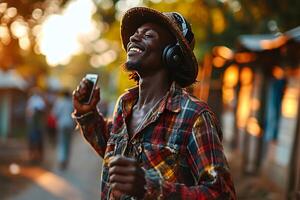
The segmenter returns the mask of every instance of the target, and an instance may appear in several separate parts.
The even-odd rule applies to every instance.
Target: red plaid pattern
[[[167,96],[157,106],[152,114],[145,120],[141,130],[130,139],[127,131],[126,122],[127,118],[131,115],[132,108],[138,96],[138,88],[131,89],[119,98],[112,121],[105,121],[103,117],[97,113],[92,113],[89,120],[78,121],[84,136],[100,156],[104,158],[103,163],[101,199],[109,199],[108,168],[108,162],[111,157],[118,154],[134,157],[138,160],[145,171],[147,184],[147,192],[144,199],[198,199],[203,200],[210,199],[236,199],[234,187],[229,171],[227,162],[223,152],[223,148],[221,143],[222,137],[222,133],[219,125],[214,115],[206,104],[198,99],[190,95],[183,89],[173,83]],[[123,199],[131,199],[133,198],[124,195]]]

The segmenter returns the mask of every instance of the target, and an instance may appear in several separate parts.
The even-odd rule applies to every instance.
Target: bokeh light
[[[15,163],[11,163],[9,166],[9,172],[14,175],[16,175],[20,173],[20,166],[19,165]]]
[[[41,31],[38,35],[38,43],[40,48],[40,52],[46,56],[46,59],[49,65],[54,66],[61,64],[67,64],[73,56],[79,54],[83,49],[83,42],[89,42],[95,39],[99,36],[100,32],[97,28],[96,22],[92,21],[92,17],[96,10],[94,3],[90,0],[75,0],[70,3],[61,14],[57,14],[51,15],[47,18],[41,26]]]

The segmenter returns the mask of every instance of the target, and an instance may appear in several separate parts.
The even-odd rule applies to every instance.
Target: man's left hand
[[[144,195],[146,191],[145,190],[145,185],[146,183],[144,170],[140,167],[138,163],[135,159],[122,156],[116,156],[111,159],[111,160],[109,164],[109,180],[112,191],[112,195],[116,198],[118,198],[124,194],[132,196],[139,198],[143,198]]]

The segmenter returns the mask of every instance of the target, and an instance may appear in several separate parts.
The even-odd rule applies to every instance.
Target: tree
[[[56,1],[24,0],[19,1],[11,0],[8,0],[0,2],[0,17],[1,21],[0,28],[1,31],[0,36],[0,69],[4,70],[13,69],[17,69],[24,77],[29,79],[48,72],[48,67],[43,56],[37,53],[38,51],[36,47],[35,33],[38,26],[46,16],[55,12],[59,12],[61,7],[67,2],[66,0]]]

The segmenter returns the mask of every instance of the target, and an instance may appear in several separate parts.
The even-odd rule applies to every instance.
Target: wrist
[[[72,114],[72,116],[79,117],[87,115],[90,113],[96,112],[96,109],[89,110],[85,111],[80,111],[76,109],[75,108]]]
[[[82,113],[76,112],[76,110],[71,114],[73,115],[71,115],[73,119],[74,119],[80,124],[86,123],[87,122],[94,118],[95,115],[97,111],[96,110],[92,110],[88,112],[84,113]]]

